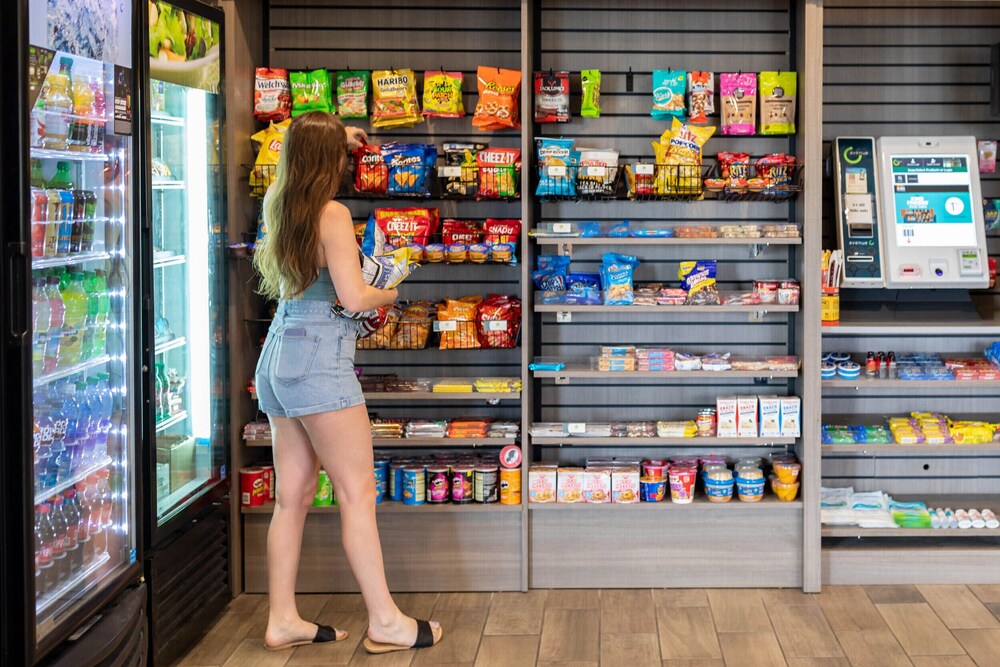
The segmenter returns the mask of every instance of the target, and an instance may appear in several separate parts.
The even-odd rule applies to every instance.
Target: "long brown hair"
[[[265,198],[263,215],[267,228],[266,239],[254,254],[254,265],[261,278],[258,293],[275,300],[298,295],[318,278],[317,258],[319,217],[323,208],[338,192],[347,156],[346,130],[339,118],[329,113],[316,111],[300,115],[291,122],[285,136],[276,171],[276,177]]]

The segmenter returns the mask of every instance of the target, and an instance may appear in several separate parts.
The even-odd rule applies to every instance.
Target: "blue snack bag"
[[[687,72],[683,70],[654,70],[652,74],[653,82],[653,103],[650,115],[655,119],[662,120],[668,120],[675,117],[680,118],[684,116],[686,111],[685,104],[685,98],[687,78]]]
[[[635,256],[607,253],[602,256],[601,279],[604,291],[604,305],[630,305],[634,304],[633,277],[634,268],[640,263]]]
[[[536,138],[536,148],[539,176],[539,183],[536,189],[536,196],[542,197],[549,196],[576,196],[576,172],[579,161],[579,152],[573,149],[574,143],[573,139]]]
[[[610,237],[619,238],[631,237],[632,233],[629,220],[625,220],[620,223],[614,224],[609,230],[607,235]]]

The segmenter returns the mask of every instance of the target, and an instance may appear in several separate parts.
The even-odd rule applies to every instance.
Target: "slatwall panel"
[[[1000,120],[989,115],[990,44],[1000,41],[1000,2],[857,2],[849,0],[826,0],[824,15],[824,141],[840,135],[974,135],[980,139],[1000,138]],[[868,455],[841,453],[823,455],[823,483],[906,495],[996,493],[1000,486],[1000,458],[994,453],[978,455],[965,449],[953,453]],[[942,388],[861,389],[824,389],[824,422],[873,422],[863,416],[903,415],[912,411],[937,411],[956,416],[983,415],[995,420],[1000,406],[1000,388]],[[824,332],[824,350],[861,353],[872,351],[968,353],[976,357],[989,342],[1000,339],[1000,326],[978,335],[946,335],[900,331],[887,335],[839,335],[833,330]],[[836,247],[832,185],[827,181],[824,202],[824,247]],[[1000,291],[974,293],[974,300],[985,318],[1000,310]],[[1000,174],[981,174],[983,196],[1000,197]],[[987,239],[990,256],[1000,256],[1000,238]]]
[[[579,70],[597,67],[601,72],[601,118],[574,118],[570,124],[536,126],[536,136],[563,136],[575,139],[577,146],[618,149],[622,163],[653,159],[652,143],[671,123],[650,118],[652,69],[755,71],[793,68],[791,25],[795,22],[787,1],[768,0],[740,3],[686,0],[666,3],[647,0],[631,3],[627,12],[614,3],[597,0],[542,1],[540,69],[569,70],[573,92],[579,91]],[[749,323],[745,314],[677,314],[664,307],[663,313],[609,314],[573,313],[571,323],[557,323],[555,314],[540,315],[537,355],[564,358],[597,356],[601,344],[667,345],[678,351],[779,354],[795,348],[793,315],[769,315],[761,323]],[[684,380],[634,380],[610,372],[605,380],[573,380],[565,386],[543,379],[536,417],[548,421],[626,420],[691,418],[699,407],[714,406],[718,395],[751,394],[788,394],[790,382],[774,381],[756,387],[752,379]],[[717,259],[720,290],[748,289],[752,280],[795,276],[795,246],[768,246],[754,258],[748,246],[622,246],[609,241],[606,246],[574,246],[572,271],[599,271],[603,252],[634,254],[642,261],[635,274],[636,282],[655,281],[675,285],[680,260]],[[701,202],[566,202],[540,204],[540,222],[577,222],[589,219],[611,224],[628,218],[635,225],[709,224],[741,221],[771,223],[795,221],[790,204]],[[773,152],[794,153],[794,139],[783,137],[721,137],[721,131],[707,142],[704,162],[712,164],[718,151],[746,151],[754,158]],[[596,455],[591,450],[565,450],[557,454],[563,459]],[[536,451],[536,458],[554,458],[557,453]],[[579,95],[572,96],[573,114],[579,113]],[[626,84],[630,69],[635,83],[630,92]],[[538,252],[554,251],[549,245]]]
[[[467,116],[459,119],[430,119],[410,129],[373,130],[367,120],[347,121],[366,130],[374,144],[395,141],[441,144],[446,141],[477,141],[497,147],[520,147],[520,131],[481,133],[470,125],[477,98],[476,69],[481,65],[520,69],[520,3],[515,0],[489,0],[455,3],[444,0],[383,0],[377,3],[323,0],[271,0],[269,12],[269,65],[294,69],[325,67],[331,70],[409,68],[418,73],[417,93],[421,94],[424,69],[464,72],[464,99]],[[356,361],[368,374],[396,373],[402,377],[433,377],[499,375],[521,377],[520,350],[433,351],[358,351]],[[493,265],[425,265],[400,287],[400,298],[412,300],[494,293],[520,295],[520,267]],[[343,200],[357,222],[364,222],[375,207],[431,206],[439,208],[441,217],[480,220],[490,217],[521,218],[520,202],[473,202],[432,200],[428,202]],[[520,410],[514,401],[491,407],[470,403],[444,405],[399,401],[380,403],[370,402],[370,411],[386,417],[452,417],[464,415],[488,415],[520,420]]]

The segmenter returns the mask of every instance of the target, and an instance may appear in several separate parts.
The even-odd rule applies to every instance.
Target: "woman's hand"
[[[366,132],[361,128],[350,126],[345,126],[348,149],[352,149],[360,147],[368,143],[369,138]]]

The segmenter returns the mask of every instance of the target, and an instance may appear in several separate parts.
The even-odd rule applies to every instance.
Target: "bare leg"
[[[278,646],[292,641],[311,640],[316,634],[316,625],[299,617],[295,599],[295,591],[304,523],[315,493],[319,464],[306,432],[298,421],[287,418],[271,417],[275,474],[278,485],[275,506],[268,533],[268,578],[269,616],[265,639],[266,646]]]
[[[415,620],[403,615],[392,599],[385,578],[381,547],[376,523],[374,469],[370,422],[364,405],[300,418],[319,459],[330,476],[340,510],[343,546],[353,572],[359,584],[369,615],[368,636],[374,641],[408,646],[414,643],[417,633]],[[436,622],[432,625],[436,640],[442,634]]]

